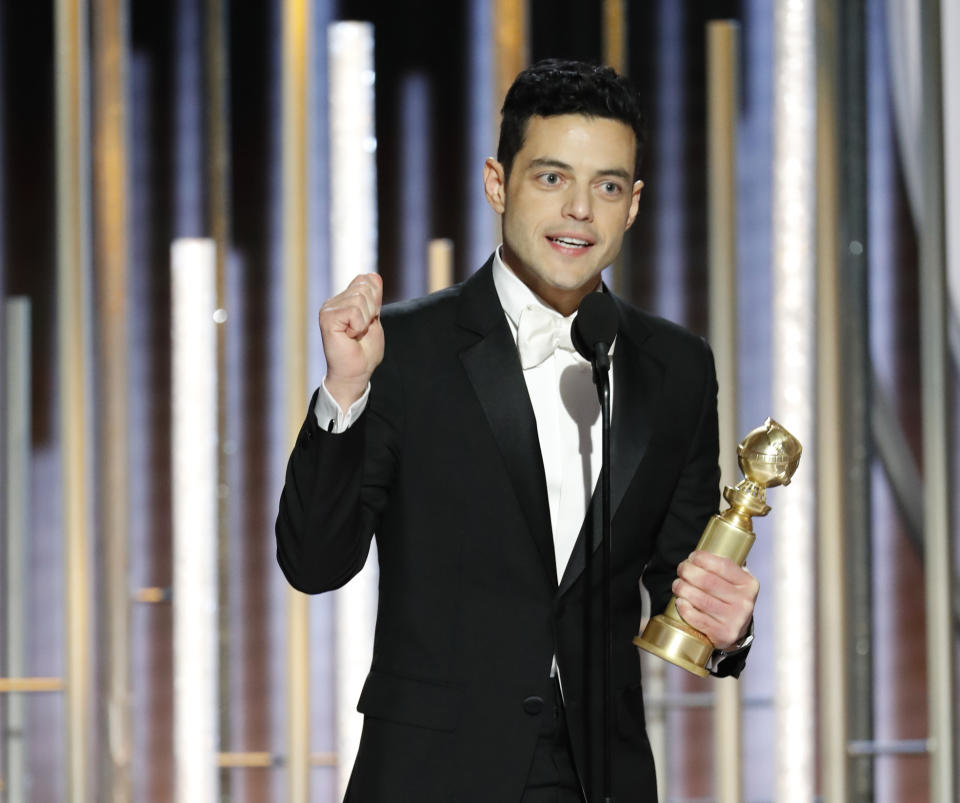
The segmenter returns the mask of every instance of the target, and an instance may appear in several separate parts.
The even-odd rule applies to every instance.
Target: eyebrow
[[[548,158],[535,158],[530,161],[528,168],[534,169],[543,168],[553,168],[561,170],[570,171],[574,170],[573,166],[556,159]],[[631,179],[631,175],[623,168],[617,167],[599,170],[595,172],[595,177],[605,176],[618,177],[628,181]]]

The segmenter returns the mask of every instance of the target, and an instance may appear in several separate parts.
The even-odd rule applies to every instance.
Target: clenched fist
[[[327,374],[324,384],[331,395],[344,411],[363,394],[374,370],[382,360],[384,352],[384,336],[379,316],[382,303],[382,278],[377,274],[358,274],[343,292],[327,300],[319,310],[319,322],[327,368]]]

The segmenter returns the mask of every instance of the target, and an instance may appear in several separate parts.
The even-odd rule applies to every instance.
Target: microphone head
[[[574,347],[585,359],[592,363],[596,355],[596,346],[602,343],[609,349],[618,331],[618,319],[615,305],[611,296],[604,292],[590,292],[580,303],[577,316],[572,325],[571,337]]]

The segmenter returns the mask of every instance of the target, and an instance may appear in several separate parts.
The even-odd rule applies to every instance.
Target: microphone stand
[[[603,676],[602,681],[603,703],[603,803],[615,803],[612,788],[612,753],[613,697],[612,681],[613,645],[611,606],[611,555],[612,551],[611,534],[610,473],[610,396],[608,343],[596,343],[592,362],[594,382],[596,386],[601,407],[602,441],[601,492],[602,538],[602,586],[601,605],[603,640]]]

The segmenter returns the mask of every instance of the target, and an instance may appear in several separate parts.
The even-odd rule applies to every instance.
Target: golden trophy
[[[752,524],[752,516],[765,516],[770,510],[765,500],[765,490],[770,487],[788,485],[799,463],[803,446],[777,422],[768,417],[762,426],[750,432],[738,445],[738,464],[745,478],[734,487],[726,486],[723,495],[730,506],[725,512],[711,516],[696,549],[727,557],[742,566],[755,540]],[[664,612],[649,621],[642,634],[632,640],[637,646],[701,677],[708,676],[706,666],[715,649],[708,638],[685,622],[677,611],[676,598],[671,599]]]

